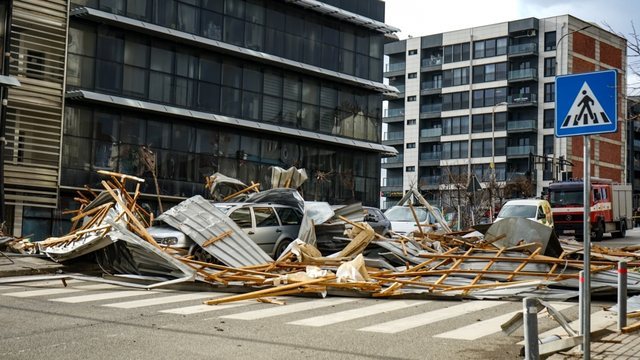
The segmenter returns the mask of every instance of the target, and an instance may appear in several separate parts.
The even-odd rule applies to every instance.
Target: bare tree
[[[633,94],[640,94],[640,35],[636,30],[634,22],[631,20],[631,32],[627,34],[622,33],[614,30],[608,23],[604,22],[603,23],[608,30],[626,39],[627,43],[627,64],[628,70],[633,76],[628,77],[629,81],[627,85],[628,93]]]

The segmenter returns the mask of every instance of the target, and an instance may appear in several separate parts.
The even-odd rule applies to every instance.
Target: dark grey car
[[[391,229],[391,223],[386,217],[381,210],[373,207],[367,207],[363,207],[365,212],[365,216],[364,220],[373,228],[376,233],[386,237],[388,237]]]

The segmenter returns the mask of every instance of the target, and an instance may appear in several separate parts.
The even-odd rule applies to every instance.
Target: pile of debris
[[[578,274],[583,268],[579,243],[560,243],[550,228],[526,219],[506,219],[492,225],[484,234],[474,229],[452,232],[441,217],[440,231],[420,231],[404,236],[396,234],[388,238],[376,233],[363,219],[362,208],[357,205],[333,209],[325,203],[304,202],[295,189],[304,181],[306,174],[295,171],[279,171],[274,181],[280,187],[259,192],[259,184],[246,185],[221,174],[214,174],[206,183],[214,198],[263,202],[283,201],[300,207],[305,214],[299,238],[288,246],[279,258],[273,259],[246,235],[239,226],[209,201],[200,196],[190,198],[168,210],[155,219],[137,203],[142,179],[133,176],[102,171],[104,191],[79,195],[81,207],[73,211],[72,232],[36,243],[38,250],[56,261],[63,262],[91,253],[111,282],[138,287],[151,288],[184,281],[203,281],[214,287],[233,287],[242,290],[243,294],[206,301],[210,304],[286,294],[313,293],[321,295],[351,293],[362,296],[383,297],[418,296],[422,297],[495,298],[519,298],[532,295],[544,299],[562,300],[577,296]],[[593,291],[610,291],[616,287],[616,260],[625,259],[631,268],[640,265],[640,252],[593,248],[592,273]],[[214,260],[198,261],[181,249],[158,243],[147,230],[155,221],[164,223],[185,234]],[[338,228],[345,247],[326,257],[317,249],[315,228]],[[629,272],[629,292],[640,292],[640,275]],[[418,203],[429,207],[428,202],[415,192]],[[230,189],[220,191],[231,183]]]

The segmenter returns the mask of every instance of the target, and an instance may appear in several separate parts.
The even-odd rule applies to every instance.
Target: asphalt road
[[[224,294],[168,290],[143,291],[92,283],[70,281],[66,289],[60,281],[22,284],[0,285],[0,359],[190,359],[195,358],[218,359],[295,359],[300,358],[325,359],[519,359],[521,330],[510,336],[501,333],[499,326],[511,314],[521,310],[521,302],[396,300],[352,298],[281,298],[288,303],[283,306],[252,301],[214,306],[203,306],[201,301]],[[605,239],[600,245],[612,247],[621,247],[640,244],[640,227],[628,231],[625,239]],[[540,333],[558,326],[547,315],[539,314]],[[563,313],[572,320],[578,317],[577,303],[563,303]],[[613,303],[597,300],[592,303],[594,312]]]
[[[295,359],[300,358],[325,359],[519,359],[521,330],[510,336],[501,334],[499,326],[510,314],[521,310],[521,302],[396,300],[329,297],[325,299],[307,298],[283,298],[288,304],[284,306],[250,301],[225,305],[202,306],[202,300],[223,295],[168,290],[142,291],[85,282],[70,282],[66,289],[58,280],[50,283],[7,285],[0,286],[0,359],[223,359]],[[565,303],[563,313],[573,319],[578,319],[577,303]],[[539,315],[540,332],[558,326],[547,316]],[[595,302],[594,312],[605,304]]]

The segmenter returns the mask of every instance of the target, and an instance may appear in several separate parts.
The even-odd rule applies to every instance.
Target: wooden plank
[[[211,245],[216,242],[225,238],[232,234],[233,232],[232,230],[228,230],[223,233],[219,235],[207,240],[200,246],[204,248]]]

